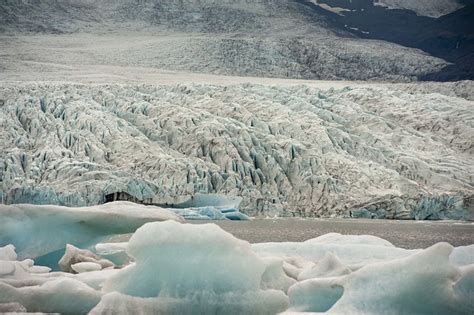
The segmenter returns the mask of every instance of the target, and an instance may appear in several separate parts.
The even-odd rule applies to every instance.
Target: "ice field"
[[[0,175],[6,202],[83,206],[104,203],[107,194],[124,191],[140,200],[151,199],[158,204],[177,203],[181,197],[210,193],[242,197],[241,211],[251,215],[328,217],[333,216],[405,219],[473,219],[472,183],[474,124],[472,93],[472,82],[404,85],[338,83],[335,87],[312,85],[258,84],[181,84],[153,85],[26,83],[5,83],[0,86],[0,125],[3,131],[0,137]]]

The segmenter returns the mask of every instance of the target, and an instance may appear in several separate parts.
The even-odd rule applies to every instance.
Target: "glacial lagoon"
[[[271,242],[300,242],[333,232],[348,235],[373,235],[387,240],[396,246],[408,249],[425,248],[440,242],[447,242],[454,246],[464,246],[474,244],[474,222],[464,221],[434,221],[392,220],[348,219],[332,218],[326,219],[304,218],[277,218],[273,219],[256,219],[249,221],[239,221],[221,220],[211,221],[238,238],[252,243]],[[210,221],[188,221],[189,223],[204,224]]]

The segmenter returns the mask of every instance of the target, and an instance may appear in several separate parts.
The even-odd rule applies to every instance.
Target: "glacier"
[[[195,193],[194,195],[188,196],[182,195],[168,200],[165,204],[160,205],[188,220],[250,220],[250,217],[239,211],[239,206],[243,199],[240,197],[221,194],[205,193]]]
[[[67,257],[96,259],[101,252],[122,252],[130,258],[123,266],[98,270],[99,262],[78,262],[76,273],[57,271],[38,265],[30,258],[20,259],[13,244],[0,247],[0,311],[14,311],[92,314],[143,313],[188,314],[199,312],[209,313],[252,314],[301,314],[312,312],[339,314],[397,314],[402,312],[413,314],[473,314],[472,296],[474,292],[474,245],[455,248],[446,243],[439,243],[425,249],[409,250],[398,248],[386,240],[372,236],[361,235],[355,236],[332,233],[301,243],[267,243],[253,244],[237,239],[214,224],[196,225],[169,220],[162,222],[149,222],[137,229],[128,242],[96,244],[97,254],[91,255],[80,249],[69,248]]]
[[[411,84],[319,83],[271,85],[271,81],[264,84],[248,83],[138,85],[57,83],[2,83],[0,87],[0,128],[0,178],[3,201],[9,204],[24,203],[86,206],[104,203],[107,194],[124,191],[139,200],[150,200],[159,205],[174,205],[199,195],[212,194],[205,203],[192,205],[196,211],[174,210],[189,218],[246,218],[238,213],[234,203],[222,212],[206,205],[213,198],[243,198],[238,208],[251,216],[355,217],[397,219],[457,219],[472,220],[474,216],[472,179],[474,126],[472,82]]]

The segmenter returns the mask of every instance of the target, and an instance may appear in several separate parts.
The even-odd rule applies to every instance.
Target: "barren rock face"
[[[268,86],[248,84],[229,86],[195,85],[159,86],[44,84],[4,85],[0,91],[1,106],[0,175],[7,202],[50,203],[69,205],[85,205],[103,202],[105,194],[124,190],[140,199],[153,197],[157,201],[198,192],[237,195],[244,197],[242,207],[247,213],[313,216],[345,215],[396,218],[472,218],[472,185],[474,122],[473,101],[435,93],[437,84],[419,86],[415,91],[393,85],[354,85],[339,89],[320,89],[303,86]]]

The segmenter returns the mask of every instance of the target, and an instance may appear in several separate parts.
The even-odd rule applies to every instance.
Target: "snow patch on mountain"
[[[339,7],[332,7],[327,4],[318,2],[318,0],[309,0],[309,2],[322,8],[323,9],[328,11],[339,15],[343,15],[343,12],[347,12],[351,10]]]
[[[465,6],[458,0],[376,0],[373,5],[385,7],[389,9],[403,9],[410,10],[421,16],[426,16],[430,17],[437,18],[442,16],[453,12]]]

